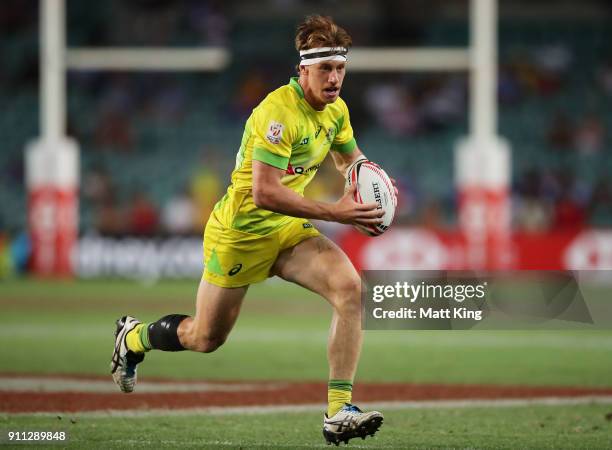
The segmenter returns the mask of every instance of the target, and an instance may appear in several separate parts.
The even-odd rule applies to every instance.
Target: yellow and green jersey
[[[226,227],[248,233],[266,235],[276,230],[291,219],[288,216],[259,208],[254,203],[252,195],[252,159],[257,160],[286,171],[281,179],[281,183],[301,195],[316,173],[329,151],[352,152],[356,147],[347,106],[341,98],[326,106],[323,111],[317,111],[305,100],[303,91],[296,78],[291,78],[290,82],[269,94],[253,111],[246,124],[234,171],[231,176],[231,183],[225,195],[215,206],[214,213],[217,219]]]

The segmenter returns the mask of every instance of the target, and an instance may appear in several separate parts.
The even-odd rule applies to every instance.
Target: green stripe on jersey
[[[341,144],[336,144],[332,145],[331,149],[332,151],[336,151],[342,153],[349,153],[353,151],[356,147],[357,146],[356,141],[354,138],[349,141],[345,143]]]
[[[260,161],[273,166],[280,169],[286,170],[288,166],[289,161],[289,157],[283,157],[272,153],[266,149],[262,148],[254,148],[253,153],[253,159]]]

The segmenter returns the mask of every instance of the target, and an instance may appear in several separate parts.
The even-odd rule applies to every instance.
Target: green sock
[[[141,329],[139,330],[139,334],[140,340],[142,344],[145,349],[145,351],[148,351],[152,349],[152,347],[149,341],[148,328],[148,324],[145,323]]]
[[[143,353],[147,351],[151,350],[151,348],[148,337],[148,331],[147,324],[143,323],[136,325],[133,329],[129,331],[126,337],[126,342],[128,349],[136,353]]]

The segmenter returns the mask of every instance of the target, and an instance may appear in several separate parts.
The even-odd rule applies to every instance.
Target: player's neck
[[[322,111],[326,108],[326,103],[317,100],[313,94],[311,89],[309,87],[307,81],[301,77],[297,79],[300,85],[304,94],[305,99],[311,107],[317,111]]]

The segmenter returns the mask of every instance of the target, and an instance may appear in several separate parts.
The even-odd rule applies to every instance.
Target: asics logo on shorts
[[[233,276],[237,274],[242,268],[242,264],[240,263],[233,266],[228,273],[229,276]]]

